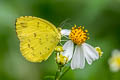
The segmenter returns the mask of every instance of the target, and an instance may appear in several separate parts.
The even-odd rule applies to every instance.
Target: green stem
[[[60,80],[65,74],[65,73],[69,71],[70,69],[70,67],[69,67],[63,71],[60,77]]]
[[[56,73],[55,80],[60,80],[64,75],[68,70],[69,72],[70,67],[66,68],[68,69],[64,68],[63,71],[61,66],[58,66],[58,69]]]
[[[58,69],[56,73],[55,80],[59,80],[61,73],[61,66],[58,66]]]

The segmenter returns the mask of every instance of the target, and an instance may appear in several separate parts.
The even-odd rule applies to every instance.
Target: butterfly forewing
[[[40,61],[45,60],[50,56],[54,49],[57,45],[61,37],[59,32],[55,26],[49,22],[43,19],[35,17],[27,16],[23,17],[21,17],[17,19],[16,24],[16,32],[18,37],[20,41],[20,49],[23,56],[28,60],[32,62],[42,62]]]

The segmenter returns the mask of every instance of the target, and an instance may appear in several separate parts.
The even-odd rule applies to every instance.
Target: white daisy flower
[[[88,64],[92,64],[93,61],[99,58],[99,54],[98,50],[97,52],[95,48],[90,45],[84,42],[88,39],[90,38],[88,37],[87,36],[87,32],[89,31],[85,30],[84,31],[84,27],[81,27],[81,26],[77,28],[76,29],[76,24],[73,28],[72,26],[72,30],[69,30],[65,29],[61,30],[61,33],[64,37],[66,34],[66,36],[68,35],[70,40],[67,41],[63,46],[64,52],[62,54],[67,57],[68,57],[68,61],[72,60],[71,61],[71,68],[74,69],[78,68],[83,69],[85,66],[85,60],[86,60]]]
[[[110,69],[112,72],[116,72],[120,70],[120,51],[118,50],[114,50],[112,53],[112,55],[110,59],[108,61],[110,68]]]

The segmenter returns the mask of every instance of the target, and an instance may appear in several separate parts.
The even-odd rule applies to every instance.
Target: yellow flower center
[[[120,67],[120,59],[119,57],[116,61],[119,67]]]
[[[76,29],[76,24],[74,27],[73,26],[70,34],[69,37],[74,43],[79,45],[83,43],[88,39],[90,38],[86,36],[89,34],[87,34],[88,30],[84,30],[84,27],[81,27],[81,26],[77,28]]]
[[[115,63],[117,67],[120,67],[120,55],[119,57],[115,57],[112,59],[112,63]]]
[[[103,53],[100,47],[95,47],[95,48],[99,55],[101,57]]]
[[[119,57],[116,61],[119,67],[120,67],[120,59]]]

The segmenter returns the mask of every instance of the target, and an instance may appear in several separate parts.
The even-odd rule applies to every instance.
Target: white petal
[[[116,58],[118,58],[118,56],[114,57],[116,56],[113,57],[113,55],[108,61],[110,69],[112,72],[116,72],[120,70],[120,68],[117,62],[116,63]]]
[[[78,46],[78,44],[75,49],[75,51],[73,55],[73,57],[71,63],[71,68],[74,69],[78,68],[83,69],[85,65],[85,61],[84,52],[82,46]]]
[[[120,70],[118,69],[120,69],[118,65],[114,63],[110,64],[110,69],[112,72],[116,72]]]
[[[64,51],[62,54],[64,54],[62,55],[68,57],[68,62],[72,57],[73,53],[74,43],[70,40],[66,42],[63,47]]]
[[[112,57],[120,56],[120,51],[116,49],[112,51]]]
[[[86,59],[88,63],[88,64],[92,64],[92,60],[93,61],[99,58],[99,54],[98,53],[95,49],[96,48],[94,48],[90,45],[86,43],[83,43],[82,45],[84,50],[84,54]]]
[[[69,35],[71,31],[72,30],[64,29],[62,31],[61,29],[61,34],[64,35]]]

